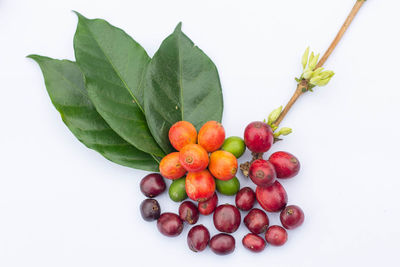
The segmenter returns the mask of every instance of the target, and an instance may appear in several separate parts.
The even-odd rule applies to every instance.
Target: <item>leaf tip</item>
[[[87,19],[87,18],[77,11],[73,10],[71,11],[76,14],[79,20],[82,19]]]
[[[39,55],[35,54],[29,54],[31,55],[27,55],[26,58],[29,58],[37,62],[38,64],[40,60],[40,59],[44,58],[43,57]]]
[[[182,22],[179,22],[175,28],[174,32],[181,32],[182,24]]]

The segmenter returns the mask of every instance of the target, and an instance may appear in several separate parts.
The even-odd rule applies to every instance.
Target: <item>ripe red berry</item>
[[[173,237],[177,236],[182,232],[183,228],[183,223],[182,221],[177,214],[167,212],[162,214],[161,215],[157,222],[157,226],[159,231],[164,235],[171,237]]]
[[[273,184],[275,182],[276,178],[276,173],[273,165],[269,162],[265,160],[261,159],[256,159],[251,165],[249,169],[249,176],[254,183],[259,186],[269,186]]]
[[[283,209],[280,215],[280,219],[283,226],[287,229],[293,229],[299,227],[304,221],[304,214],[301,208],[295,205],[289,205],[291,206],[287,206],[284,210]]]
[[[275,246],[281,246],[286,243],[288,236],[287,231],[283,228],[282,227],[277,225],[273,225],[268,228],[265,234],[265,238],[268,244]]]
[[[244,247],[252,251],[253,252],[259,252],[263,251],[266,245],[266,243],[264,240],[264,239],[257,235],[252,233],[248,233],[242,240],[242,243]]]
[[[241,222],[241,216],[239,210],[234,206],[229,204],[226,204],[218,206],[214,213],[213,217],[213,221],[216,228],[218,230],[222,232],[231,233],[235,232],[238,228]]]
[[[270,156],[269,161],[274,167],[277,175],[277,178],[280,178],[285,179],[293,177],[297,175],[300,169],[300,163],[296,157],[288,152],[279,151],[274,153]]]
[[[235,248],[235,241],[234,237],[228,234],[222,233],[221,233],[212,237],[210,241],[209,245],[212,251],[218,255],[225,255],[229,254],[233,252]]]
[[[140,185],[140,189],[143,194],[147,197],[152,198],[157,196],[163,192],[165,191],[166,187],[165,181],[161,175],[157,173],[152,173],[147,175],[141,180]]]
[[[208,215],[212,213],[214,211],[218,204],[218,197],[216,193],[214,193],[214,195],[210,198],[209,199],[198,203],[198,209],[201,215]]]
[[[270,212],[276,212],[280,211],[286,206],[288,199],[287,194],[283,186],[277,181],[275,181],[275,183],[270,186],[266,187],[257,186],[256,191],[256,196],[257,200],[263,209]]]
[[[209,242],[210,238],[210,234],[207,228],[203,225],[197,225],[193,227],[192,227],[189,232],[187,238],[187,242],[190,249],[195,252],[199,252],[204,250],[207,246]]]
[[[184,203],[183,201],[179,207],[179,216],[181,220],[185,221],[190,224],[196,224],[199,218],[199,212],[196,205],[193,202],[189,201],[185,201]]]
[[[255,201],[255,196],[256,198],[254,191],[249,187],[244,187],[236,194],[235,201],[236,207],[240,209],[241,210],[246,211],[250,210],[253,206]]]
[[[265,212],[260,209],[256,208],[254,208],[246,215],[244,219],[244,223],[246,226],[250,231],[251,232],[255,234],[260,234],[266,231],[267,228],[269,224],[269,220],[268,217]]]
[[[272,145],[274,140],[273,132],[271,128],[266,122],[257,121],[249,124],[245,129],[244,136],[244,140],[247,147],[253,152],[258,153],[262,153],[268,151]]]

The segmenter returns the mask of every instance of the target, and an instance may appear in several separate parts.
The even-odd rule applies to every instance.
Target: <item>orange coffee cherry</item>
[[[228,180],[234,177],[236,174],[238,166],[237,160],[235,156],[231,153],[226,151],[219,150],[212,153],[210,157],[209,169],[213,176],[218,179],[223,180]]]
[[[220,123],[216,121],[209,121],[203,125],[200,130],[198,136],[198,144],[202,146],[204,148],[209,152],[213,152],[217,150],[223,145],[225,138],[225,131],[221,123]]]
[[[184,121],[179,121],[172,125],[169,131],[169,139],[172,146],[178,151],[180,151],[185,145],[190,144],[195,144],[197,140],[197,132],[195,128],[190,122]]]
[[[196,201],[204,201],[210,198],[214,195],[216,185],[215,184],[215,180],[211,174],[208,170],[204,170],[199,172],[190,172],[187,174],[185,188],[186,188],[186,192],[189,198]]]
[[[159,167],[161,175],[168,179],[174,180],[183,177],[186,173],[187,172],[180,163],[179,158],[179,152],[174,152],[165,156],[161,161]]]
[[[192,172],[196,172],[201,171],[207,168],[209,161],[208,153],[207,152],[204,148],[197,144],[189,144],[184,147],[183,147],[179,153],[179,159],[181,164],[187,171]]]

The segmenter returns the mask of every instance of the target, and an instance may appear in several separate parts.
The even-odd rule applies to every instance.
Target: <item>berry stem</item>
[[[316,69],[323,66],[338,44],[349,27],[355,17],[362,6],[366,0],[357,0],[352,9],[336,36],[326,51],[323,56],[319,61],[316,67]],[[308,85],[309,87],[308,81],[304,80],[299,82],[295,91],[293,95],[287,104],[278,118],[274,123],[275,126],[278,127],[289,111],[293,105],[302,94],[308,91]]]

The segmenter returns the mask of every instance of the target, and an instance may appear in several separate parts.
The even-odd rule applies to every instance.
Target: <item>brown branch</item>
[[[331,44],[323,56],[319,61],[316,67],[317,68],[322,67],[325,63],[334,50],[335,48],[342,38],[344,34],[349,27],[353,20],[364,3],[366,1],[362,0],[358,0],[353,7],[350,13]]]
[[[329,47],[323,56],[317,64],[316,68],[322,67],[334,50],[342,38],[344,34],[349,27],[354,18],[357,14],[363,4],[364,4],[365,0],[357,0],[350,13],[334,39]],[[308,81],[302,80],[298,85],[295,92],[276,121],[274,123],[275,126],[279,126],[279,125],[285,117],[293,105],[302,94],[308,90],[303,90],[303,88],[308,89]]]
[[[292,96],[288,103],[287,103],[285,107],[278,118],[274,123],[274,124],[277,128],[282,121],[293,105],[302,94],[308,90],[308,83],[306,80],[302,80],[302,81],[298,83],[295,93]]]

